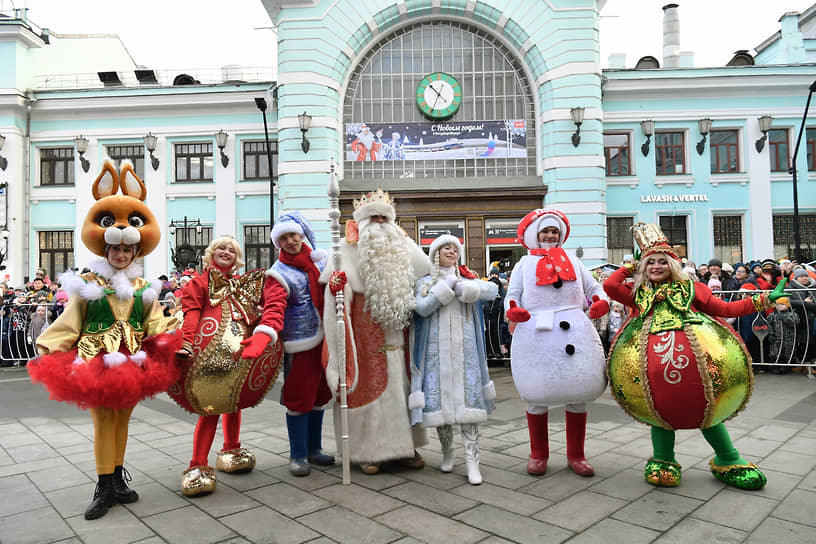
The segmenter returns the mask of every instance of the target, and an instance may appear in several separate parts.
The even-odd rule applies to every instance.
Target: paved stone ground
[[[415,472],[387,465],[379,475],[368,476],[353,467],[351,486],[342,486],[340,466],[314,471],[306,478],[293,478],[287,471],[288,444],[278,386],[261,406],[244,412],[242,441],[257,454],[257,469],[246,475],[220,474],[216,493],[190,500],[179,493],[180,477],[189,459],[195,418],[176,407],[166,396],[139,404],[132,417],[126,463],[141,498],[137,503],[114,507],[102,520],[86,521],[82,515],[93,493],[95,481],[91,419],[86,412],[48,401],[45,392],[28,382],[23,369],[0,371],[0,540],[1,544],[46,543],[313,543],[541,543],[751,542],[816,543],[816,382],[798,373],[783,375],[759,374],[751,405],[727,426],[743,456],[761,466],[770,481],[760,492],[745,492],[725,487],[711,476],[706,466],[713,453],[698,431],[682,431],[677,435],[677,457],[684,468],[682,485],[676,489],[654,488],[643,481],[642,468],[650,453],[649,428],[626,417],[607,393],[589,407],[587,453],[597,476],[583,479],[566,469],[563,407],[551,410],[551,466],[543,478],[525,474],[529,446],[523,403],[518,399],[508,369],[491,369],[498,393],[498,408],[481,430],[483,486],[467,484],[460,437],[456,436],[457,462],[454,474],[441,474],[439,444],[432,432],[430,445],[422,450],[428,466]],[[334,450],[331,416],[326,418],[324,444]]]

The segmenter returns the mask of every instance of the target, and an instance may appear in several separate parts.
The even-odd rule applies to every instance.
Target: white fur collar
[[[132,281],[142,275],[142,266],[135,262],[131,263],[127,268],[120,270],[115,269],[105,260],[100,260],[91,261],[88,266],[94,274],[107,280],[109,284],[114,290],[117,297],[121,300],[126,300],[133,297],[134,291]]]

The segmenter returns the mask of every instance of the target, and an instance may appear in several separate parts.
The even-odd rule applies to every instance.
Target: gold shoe
[[[419,452],[415,451],[414,456],[412,457],[398,459],[397,462],[400,466],[407,468],[414,469],[420,469],[425,466],[425,462]]]
[[[213,492],[216,488],[217,482],[216,474],[212,467],[204,465],[192,467],[184,471],[181,488],[182,492],[185,496],[192,497]]]
[[[371,475],[378,473],[380,468],[379,464],[373,463],[361,463],[360,467],[363,473]]]
[[[253,453],[244,448],[238,448],[236,449],[222,451],[217,454],[216,467],[219,471],[230,473],[243,472],[248,472],[252,470],[256,463],[256,459]]]

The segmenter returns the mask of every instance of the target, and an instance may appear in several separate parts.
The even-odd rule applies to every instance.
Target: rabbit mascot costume
[[[110,161],[106,161],[92,188],[95,203],[88,212],[81,230],[82,242],[95,254],[103,258],[87,265],[91,271],[81,275],[65,274],[60,280],[69,297],[65,310],[36,341],[40,356],[28,365],[31,380],[45,384],[53,400],[71,402],[91,412],[94,425],[94,449],[98,479],[92,502],[85,512],[85,519],[95,519],[105,515],[111,506],[138,501],[138,494],[128,487],[129,475],[123,466],[131,412],[140,400],[166,390],[178,377],[174,351],[180,346],[180,336],[166,331],[175,328],[175,318],[165,318],[158,300],[160,283],[152,284],[142,278],[142,267],[135,260],[152,252],[160,241],[160,227],[155,217],[145,203],[146,187],[134,172],[132,164],[126,161],[118,172]]]

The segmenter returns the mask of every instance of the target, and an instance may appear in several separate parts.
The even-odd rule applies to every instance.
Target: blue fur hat
[[[293,211],[280,215],[271,232],[271,238],[276,248],[280,250],[279,238],[283,235],[289,233],[297,233],[304,237],[313,250],[316,248],[315,241],[315,235],[308,220],[299,212]]]

